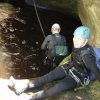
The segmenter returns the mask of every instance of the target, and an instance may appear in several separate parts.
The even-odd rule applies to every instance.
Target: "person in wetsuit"
[[[88,42],[90,34],[90,31],[88,27],[84,26],[77,27],[73,34],[74,35],[73,39],[73,43],[74,47],[71,54],[71,60],[66,63],[58,67],[57,67],[53,70],[45,75],[31,81],[25,84],[21,83],[21,81],[19,80],[12,80],[13,85],[10,86],[12,87],[14,86],[15,91],[16,89],[16,93],[21,94],[18,97],[19,100],[35,100],[48,97],[58,93],[62,91],[67,90],[81,86],[88,85],[90,81],[90,78],[89,73],[92,72],[93,72],[96,77],[96,79],[100,81],[100,69],[97,67],[96,62],[96,58],[94,54],[93,49],[91,49],[91,46],[89,46]],[[55,80],[59,80],[54,86],[48,89],[44,89],[39,91],[35,93],[30,94],[23,93],[26,89],[38,87],[43,85],[47,83],[49,83],[55,81]]]
[[[41,48],[44,52],[45,50],[45,55],[46,55],[45,59],[42,61],[44,61],[44,65],[45,65],[49,66],[54,67],[58,66],[60,62],[61,62],[64,57],[68,55],[68,49],[65,50],[67,50],[66,54],[62,55],[61,54],[57,55],[54,53],[56,52],[55,49],[55,45],[57,45],[66,46],[67,48],[66,44],[66,40],[65,36],[64,36],[60,34],[61,28],[59,24],[58,23],[54,23],[51,28],[51,32],[52,34],[47,36],[43,42],[41,46]]]

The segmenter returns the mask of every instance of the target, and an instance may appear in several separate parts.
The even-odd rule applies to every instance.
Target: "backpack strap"
[[[53,44],[56,45],[57,44],[56,37],[54,35],[50,35],[52,36]]]

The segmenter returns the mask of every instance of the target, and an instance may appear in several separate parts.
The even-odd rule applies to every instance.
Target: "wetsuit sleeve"
[[[91,55],[93,54],[87,53],[89,54],[86,54],[82,57],[86,67],[88,69],[95,74],[96,78],[96,79],[100,81],[100,69],[97,67],[96,62],[95,56]]]
[[[41,48],[42,50],[47,49],[47,45],[49,41],[50,35],[48,35],[43,42],[41,46]]]

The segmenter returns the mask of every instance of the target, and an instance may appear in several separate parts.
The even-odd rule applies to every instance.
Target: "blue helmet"
[[[73,34],[75,36],[77,36],[81,38],[88,39],[89,39],[90,35],[90,29],[89,28],[84,26],[81,26],[77,28],[76,29]]]

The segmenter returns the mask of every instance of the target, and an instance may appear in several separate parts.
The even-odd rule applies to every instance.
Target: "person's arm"
[[[49,36],[47,36],[43,42],[41,46],[41,48],[42,50],[47,49],[47,45],[49,40]]]
[[[92,54],[88,53],[89,54],[86,54],[82,57],[86,67],[88,69],[95,74],[96,78],[96,79],[100,81],[100,70],[97,66],[96,64],[96,60],[94,56]]]

